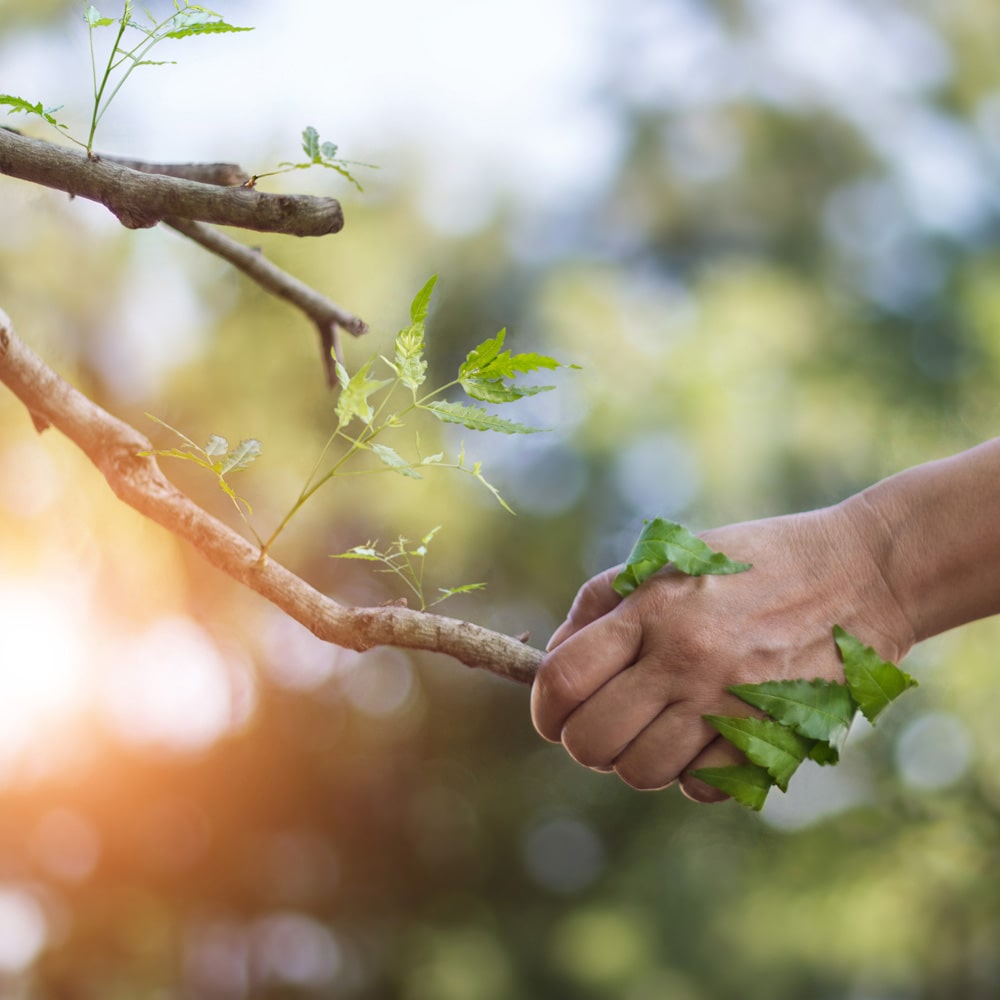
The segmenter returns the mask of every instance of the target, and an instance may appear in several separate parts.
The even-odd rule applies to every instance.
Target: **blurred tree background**
[[[38,437],[17,401],[0,392],[0,997],[314,997],[499,1000],[529,997],[919,1000],[1000,996],[1000,761],[997,621],[982,622],[918,647],[906,664],[922,683],[871,736],[861,727],[837,769],[805,769],[760,815],[688,803],[675,790],[645,795],[579,767],[532,732],[525,690],[440,659],[381,649],[362,656],[323,645],[113,499],[99,475],[54,432]],[[218,90],[196,102],[181,89],[186,67],[151,71],[97,147],[150,159],[239,159],[249,171],[289,157],[308,117],[350,157],[379,163],[360,194],[337,182],[348,220],[343,234],[320,241],[262,240],[269,256],[371,322],[369,340],[347,345],[352,368],[386,348],[425,278],[441,274],[429,328],[430,361],[443,372],[503,325],[516,350],[545,350],[582,368],[523,406],[550,434],[465,444],[519,513],[512,518],[475,484],[441,474],[418,484],[394,476],[346,480],[311,501],[274,555],[338,600],[373,603],[397,596],[391,581],[327,556],[372,538],[415,537],[442,523],[427,570],[442,586],[485,579],[489,589],[445,604],[445,612],[544,643],[584,578],[623,557],[643,517],[661,513],[697,528],[832,503],[884,475],[996,435],[1000,376],[1000,61],[1000,8],[990,0],[683,0],[563,1],[544,13],[439,0],[422,13],[428,33],[457,20],[467,64],[512,88],[506,117],[483,122],[505,153],[495,172],[469,170],[437,116],[351,145],[337,134],[337,104],[364,113],[365,87],[319,94],[315,107],[286,106],[284,130],[225,61],[244,41],[205,39]],[[199,438],[259,436],[265,453],[239,484],[265,530],[291,505],[333,423],[310,324],[169,231],[124,232],[102,209],[0,178],[0,304],[50,364],[112,411],[170,447],[146,410]],[[0,91],[85,108],[87,71],[79,4],[0,1]],[[574,161],[562,190],[545,178],[518,121],[532,110],[518,86],[520,37],[556,52],[581,23],[590,32],[577,99],[593,129],[552,143]],[[281,31],[266,36],[267,5],[244,3],[224,15],[258,27],[265,90],[278,102],[308,61]],[[175,481],[228,519],[213,485],[165,463]],[[403,92],[431,69],[417,52],[385,69]],[[163,124],[172,114],[219,136],[191,149]],[[406,32],[400,5],[378,3],[387,42]],[[450,80],[474,104],[480,79]],[[514,49],[489,48],[499,30],[512,31]],[[328,193],[332,178],[294,177]]]

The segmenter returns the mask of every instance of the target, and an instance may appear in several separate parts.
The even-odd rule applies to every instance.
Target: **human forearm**
[[[916,467],[880,482],[840,505],[871,541],[874,557],[913,631],[913,641],[919,641],[967,622],[1000,613],[1000,437],[955,456]]]

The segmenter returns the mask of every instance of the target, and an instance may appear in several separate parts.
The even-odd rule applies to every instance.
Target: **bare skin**
[[[705,542],[736,560],[753,563],[753,570],[737,575],[690,578],[668,570],[653,576],[624,601],[610,588],[619,566],[599,574],[581,588],[566,620],[554,634],[532,690],[532,717],[541,736],[562,743],[575,760],[595,770],[613,771],[634,788],[655,790],[679,780],[686,796],[709,803],[726,796],[685,773],[693,769],[741,763],[741,755],[701,718],[705,714],[746,715],[750,708],[727,692],[728,685],[795,678],[843,680],[842,666],[832,635],[833,624],[839,624],[897,664],[916,642],[966,622],[1000,612],[1000,438],[951,458],[910,469],[834,506],[811,512],[733,525],[704,533]]]

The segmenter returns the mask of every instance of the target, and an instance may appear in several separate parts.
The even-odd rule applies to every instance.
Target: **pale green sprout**
[[[485,583],[474,583],[448,588],[436,588],[440,596],[430,601],[426,595],[424,581],[424,568],[429,545],[442,527],[438,525],[415,544],[401,535],[385,549],[380,549],[377,541],[371,541],[334,556],[333,558],[368,561],[381,564],[384,572],[396,575],[412,593],[416,599],[419,610],[426,611],[454,595],[480,590],[486,587]]]

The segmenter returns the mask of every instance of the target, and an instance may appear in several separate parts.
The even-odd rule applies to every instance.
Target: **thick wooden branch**
[[[328,384],[334,386],[336,379],[333,357],[342,358],[337,329],[342,328],[356,336],[366,333],[368,328],[364,321],[346,311],[312,288],[268,261],[259,250],[247,246],[203,224],[185,219],[170,217],[163,219],[164,223],[230,263],[271,293],[290,302],[307,315],[315,324],[319,332],[322,358]]]
[[[24,403],[37,426],[52,425],[73,441],[103,474],[116,495],[139,512],[193,545],[208,561],[235,580],[255,590],[324,640],[355,650],[365,650],[381,644],[446,653],[470,667],[486,669],[509,679],[530,684],[543,654],[518,640],[467,622],[399,607],[349,608],[331,600],[271,558],[261,559],[255,546],[200,508],[166,479],[154,458],[138,455],[152,446],[136,429],[109,414],[63,380],[17,337],[10,319],[0,309],[0,380]]]
[[[161,174],[139,171],[109,159],[91,158],[81,152],[0,128],[0,173],[60,190],[104,204],[127,228],[148,228],[169,216],[260,231],[302,236],[319,236],[341,231],[344,217],[339,202],[332,198],[264,193],[244,187],[223,187]]]

